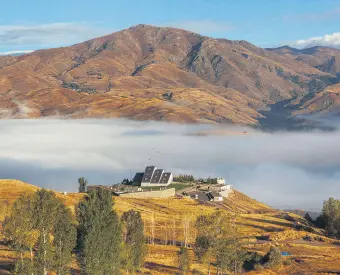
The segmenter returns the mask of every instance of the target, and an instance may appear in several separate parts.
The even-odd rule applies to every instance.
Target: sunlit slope
[[[274,210],[270,207],[256,200],[251,198],[240,192],[236,190],[234,190],[229,196],[229,197],[224,200],[223,204],[226,209],[232,212],[241,213],[245,214],[247,213],[266,212],[270,212]]]
[[[244,241],[244,245],[250,251],[256,251],[263,255],[268,251],[271,245],[277,245],[281,251],[286,251],[292,254],[292,258],[298,258],[303,261],[298,263],[293,261],[291,265],[275,270],[254,271],[248,274],[305,274],[312,270],[324,275],[328,272],[340,271],[340,258],[339,247],[333,243],[334,241],[323,236],[322,231],[315,228],[309,227],[314,233],[308,232],[303,229],[297,230],[295,225],[309,226],[304,219],[297,215],[278,211],[247,196],[235,190],[232,195],[221,204],[208,203],[202,204],[195,200],[184,198],[142,199],[135,199],[118,197],[114,198],[115,208],[119,215],[128,210],[133,209],[141,212],[145,225],[145,233],[148,239],[153,235],[155,244],[148,246],[149,251],[143,271],[147,274],[175,274],[179,272],[176,255],[178,247],[171,245],[163,245],[166,243],[170,244],[174,239],[177,245],[183,241],[183,222],[188,219],[190,225],[189,236],[189,243],[193,243],[195,238],[194,224],[197,217],[202,214],[209,214],[215,211],[225,211],[234,217],[240,236]],[[2,210],[0,220],[9,212],[12,204],[22,193],[32,193],[39,189],[35,186],[15,180],[0,180],[0,205]],[[16,257],[13,251],[9,250],[7,246],[0,244],[0,274],[8,274],[3,269],[8,270],[8,265],[12,263]],[[65,203],[74,210],[74,206],[83,198],[84,194],[63,194],[56,192],[57,196],[63,199]],[[197,263],[190,248],[190,256],[193,260],[192,269],[207,274],[207,266]],[[325,242],[315,242],[311,243],[301,240],[306,234],[312,237],[321,236]],[[211,268],[212,274],[216,274],[215,266]]]
[[[1,180],[0,178],[0,219],[3,220],[6,213],[9,213],[11,207],[15,200],[23,194],[27,194],[35,192],[41,188],[21,181],[15,180],[9,180],[11,179]],[[67,206],[71,207],[72,210],[74,210],[74,207],[79,201],[83,196],[82,194],[69,194],[65,195],[59,192],[55,192],[57,197],[62,199]]]
[[[200,203],[199,201],[187,198],[180,198],[176,197],[170,198],[138,199],[118,197],[114,197],[114,207],[119,215],[128,210],[133,209],[141,212],[145,225],[147,235],[151,235],[151,228],[154,228],[154,237],[158,239],[164,239],[164,232],[167,231],[170,239],[171,231],[176,231],[175,237],[176,241],[181,241],[184,220],[189,220],[193,232],[194,222],[198,216],[204,214],[210,214],[218,210],[225,211],[231,215],[235,216],[241,233],[248,236],[256,236],[278,231],[289,230],[293,228],[294,222],[285,220],[279,212],[235,190],[222,204],[216,203]],[[0,215],[1,220],[9,212],[12,204],[21,194],[34,192],[39,189],[38,187],[15,180],[0,180],[0,199],[2,212]],[[56,192],[57,197],[61,198],[73,211],[74,207],[84,196],[83,194],[74,193],[64,194]],[[193,241],[194,235],[193,233],[189,240]]]

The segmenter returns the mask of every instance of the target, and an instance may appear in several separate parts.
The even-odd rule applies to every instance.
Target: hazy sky
[[[1,1],[0,32],[0,52],[4,53],[68,45],[113,32],[138,24],[149,24],[159,26],[170,26],[186,29],[210,36],[241,40],[247,40],[259,46],[270,47],[285,44],[300,47],[306,47],[316,45],[340,46],[340,0],[243,0],[239,1],[227,0],[130,0],[123,1],[113,0],[103,0],[98,2],[87,0],[60,0],[56,1],[36,0],[31,1],[21,0]]]
[[[143,170],[146,165],[152,164],[177,174],[188,173],[203,177],[214,176],[222,176],[237,189],[252,197],[276,207],[285,208],[302,208],[310,210],[318,210],[322,206],[322,202],[330,196],[337,196],[340,191],[340,149],[337,145],[340,139],[340,132],[304,132],[294,133],[290,132],[262,133],[247,129],[248,135],[239,135],[217,136],[213,135],[199,136],[191,134],[204,131],[215,130],[214,126],[190,125],[180,125],[151,122],[136,122],[121,120],[1,120],[0,124],[0,178],[13,178],[23,180],[33,184],[62,191],[77,191],[77,179],[81,176],[86,177],[91,184],[100,184],[111,185],[130,175]],[[224,131],[244,133],[245,128],[220,126]]]

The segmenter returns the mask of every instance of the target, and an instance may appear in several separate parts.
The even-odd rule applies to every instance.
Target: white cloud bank
[[[110,185],[122,180],[135,172],[142,171],[145,166],[152,164],[175,173],[191,173],[200,177],[215,176],[224,176],[230,184],[248,195],[273,206],[284,208],[293,207],[313,210],[321,208],[323,200],[340,193],[340,147],[336,145],[340,139],[340,132],[307,132],[293,133],[287,132],[268,134],[247,129],[250,135],[206,136],[187,135],[216,126],[188,125],[179,125],[151,122],[134,122],[122,120],[3,120],[0,123],[0,178],[15,178],[41,186],[53,188],[60,191],[77,191],[77,177],[85,176],[91,184],[103,184]],[[243,128],[228,127],[223,130],[244,132]]]
[[[327,34],[323,36],[310,37],[312,38],[298,40],[292,43],[289,43],[289,45],[294,47],[301,48],[307,48],[315,46],[323,46],[340,48],[340,32],[335,32],[337,33]]]
[[[38,49],[46,47],[52,47],[56,46],[69,45],[87,40],[105,34],[105,30],[91,26],[87,23],[67,22],[60,22],[62,23],[57,23],[34,25],[0,25],[0,49],[4,48],[17,50],[18,47],[23,48],[31,48]]]
[[[16,55],[27,54],[32,52],[35,50],[18,50],[14,51],[10,51],[4,52],[0,52],[0,56],[9,55]]]

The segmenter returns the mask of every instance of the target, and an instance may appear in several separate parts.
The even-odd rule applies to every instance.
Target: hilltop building
[[[218,177],[217,180],[217,184],[225,184],[225,179],[221,177]]]
[[[163,186],[167,186],[172,183],[173,179],[173,174],[170,172],[165,172],[164,169],[159,169],[158,170],[156,166],[147,166],[145,169],[144,173],[140,172],[136,173],[136,174],[133,180],[133,184],[135,185],[139,185],[143,187],[151,187],[156,186],[154,187]]]

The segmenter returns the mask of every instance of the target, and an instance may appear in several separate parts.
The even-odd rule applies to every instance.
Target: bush
[[[247,255],[247,259],[244,264],[244,269],[248,271],[253,270],[257,270],[256,267],[258,265],[260,265],[262,267],[261,263],[263,258],[259,253],[255,252],[248,252]]]
[[[282,256],[280,250],[276,247],[271,247],[269,251],[264,257],[265,265],[263,266],[271,268],[276,267],[277,267],[281,266],[283,261]]]

